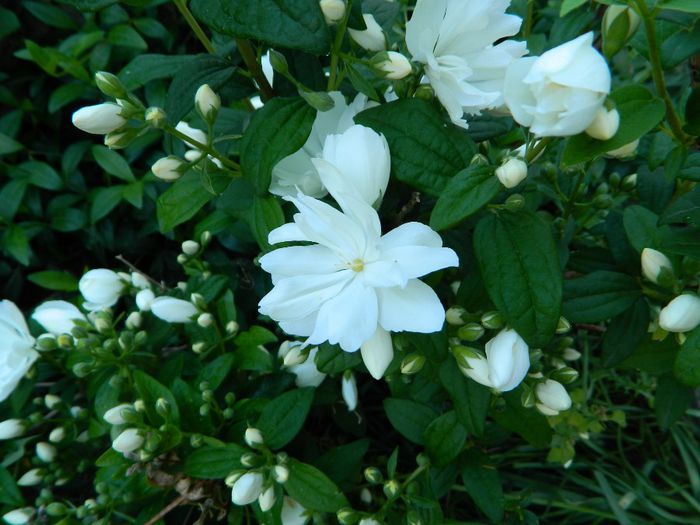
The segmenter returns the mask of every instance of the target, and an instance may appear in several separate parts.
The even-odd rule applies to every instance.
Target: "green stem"
[[[427,469],[429,468],[430,464],[424,464],[416,469],[400,486],[396,494],[386,501],[377,513],[378,516],[382,516],[401,495],[408,485]]]
[[[214,54],[215,52],[214,46],[190,11],[186,3],[186,0],[172,0],[192,30],[209,54]]]
[[[168,133],[195,148],[221,161],[223,165],[236,172],[239,172],[240,166],[235,162],[222,155],[217,151],[209,146],[193,139],[171,126],[166,126],[162,129]]]
[[[649,9],[645,0],[633,0],[637,7],[643,21],[649,45],[649,57],[652,67],[652,76],[658,93],[662,98],[666,107],[666,118],[669,123],[675,138],[682,144],[686,144],[689,139],[688,135],[682,130],[682,123],[677,113],[673,102],[668,92],[661,62],[658,42],[654,22],[654,15]]]
[[[528,0],[527,5],[527,11],[522,32],[523,36],[527,41],[531,33],[534,20],[534,0]]]
[[[245,39],[236,39],[236,44],[239,52],[243,60],[259,87],[261,94],[261,100],[264,102],[270,99],[274,96],[272,88],[264,74],[255,52],[249,41]]]
[[[333,91],[337,89],[339,83],[338,80],[338,69],[340,54],[340,50],[346,30],[347,24],[352,6],[352,0],[349,0],[346,6],[346,10],[343,18],[338,27],[334,42],[331,51],[331,60],[327,91]]]

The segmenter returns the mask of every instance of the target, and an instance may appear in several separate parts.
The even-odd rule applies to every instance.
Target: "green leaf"
[[[315,363],[319,371],[327,374],[334,375],[340,374],[346,370],[358,366],[362,362],[361,357],[357,352],[345,352],[337,345],[332,345],[325,343],[318,347],[318,352],[315,359]]]
[[[10,474],[6,468],[0,465],[0,486],[2,489],[0,492],[0,503],[14,507],[18,507],[22,506],[24,502],[21,493],[16,484],[14,477]]]
[[[661,46],[661,61],[664,69],[670,69],[679,65],[700,51],[700,23],[696,22],[694,26],[688,29],[683,28],[662,41]]]
[[[596,140],[584,133],[571,137],[566,143],[562,158],[562,163],[565,167],[591,160],[607,152],[629,144],[652,130],[665,116],[665,106],[662,100],[653,96],[649,90],[639,85],[632,85],[620,88],[611,93],[609,98],[616,103],[616,107],[620,115],[620,126],[615,136],[607,141]]]
[[[285,218],[279,199],[273,196],[267,195],[267,196],[254,198],[253,206],[246,214],[251,231],[258,244],[263,251],[267,251],[272,248],[268,241],[268,235],[274,229],[284,224]]]
[[[452,227],[480,210],[496,196],[501,189],[501,184],[495,176],[493,167],[485,166],[470,166],[460,172],[449,181],[444,191],[440,196],[430,217],[430,226],[437,231]]]
[[[210,390],[215,390],[219,387],[231,370],[236,357],[234,353],[229,353],[220,356],[205,365],[199,373],[196,382],[193,384],[197,385],[203,382],[208,382]]]
[[[422,191],[434,196],[440,196],[453,176],[467,166],[476,151],[473,141],[462,131],[450,124],[445,123],[440,114],[432,105],[422,100],[413,98],[400,100],[365,110],[355,117],[355,122],[369,127],[385,135],[391,150],[392,171],[398,179]]]
[[[333,482],[340,483],[353,479],[357,476],[362,464],[362,460],[368,449],[370,444],[370,439],[361,439],[350,443],[333,448],[319,457],[314,462],[315,466],[327,474]]]
[[[614,366],[633,354],[636,348],[646,335],[650,319],[649,306],[643,298],[638,298],[631,307],[620,315],[612,319],[604,336],[602,346],[602,364],[606,367]]]
[[[562,4],[561,4],[559,16],[564,17],[572,11],[585,4],[589,0],[563,0]]]
[[[298,461],[291,458],[287,464],[291,474],[284,487],[288,494],[305,508],[313,511],[326,512],[334,512],[348,505],[348,501],[338,488],[324,473],[312,466]]]
[[[20,168],[30,174],[29,175],[28,180],[30,184],[44,189],[53,190],[57,190],[63,188],[63,181],[56,171],[49,165],[43,162],[31,161],[21,163]]]
[[[424,432],[425,449],[435,465],[439,467],[447,465],[455,459],[459,454],[464,446],[467,435],[467,431],[459,421],[455,412],[451,411],[440,416],[431,422]]]
[[[64,29],[75,30],[77,27],[74,19],[63,10],[55,6],[44,3],[29,1],[24,1],[21,5],[33,14],[32,15],[45,24],[49,26]]]
[[[632,368],[642,370],[656,376],[664,374],[673,370],[675,360],[679,350],[678,345],[673,337],[668,337],[663,341],[653,341],[650,337],[646,337],[637,347],[632,355],[627,358],[617,366],[621,368]]]
[[[687,334],[687,338],[682,345],[680,350],[676,357],[674,365],[674,375],[681,383],[690,387],[696,387],[700,386],[700,325]]]
[[[677,198],[663,213],[660,218],[660,224],[665,224],[684,223],[693,226],[700,226],[700,186],[696,186],[695,188]]]
[[[307,103],[298,97],[293,98],[276,98],[270,101],[261,109],[255,113],[241,140],[241,167],[245,177],[257,191],[258,195],[264,196],[268,194],[273,167],[283,158],[300,149],[304,144],[309,136],[316,113]]]
[[[27,279],[37,285],[43,288],[56,291],[68,291],[70,292],[78,290],[78,280],[72,275],[66,272],[58,271],[48,271],[35,272],[27,276]]]
[[[386,414],[393,427],[402,435],[412,442],[423,445],[424,441],[424,432],[428,426],[438,415],[433,409],[421,403],[407,399],[391,398],[386,398],[383,403]]]
[[[461,473],[463,482],[467,492],[479,508],[491,521],[500,523],[503,519],[505,510],[504,506],[505,500],[503,496],[502,483],[497,469],[489,463],[489,459],[486,455],[475,449],[470,449],[466,455]]]
[[[0,216],[6,221],[11,222],[18,210],[21,204],[28,186],[28,182],[24,179],[14,179],[5,183],[0,191]]]
[[[118,185],[105,188],[99,188],[93,192],[92,199],[92,203],[90,209],[90,222],[94,224],[107,215],[121,202],[123,194],[124,186],[122,185]]]
[[[532,212],[488,214],[477,224],[474,237],[475,252],[487,292],[496,307],[508,323],[531,346],[540,347],[546,344],[553,335],[560,317],[562,294],[562,278],[557,251],[549,224]]]
[[[658,221],[658,216],[651,211],[641,206],[634,205],[626,208],[624,212],[623,219],[625,229],[628,238],[633,247],[640,253],[644,248],[649,247],[659,249],[661,246],[663,236],[657,227]]]
[[[173,55],[151,54],[142,54],[137,56],[119,72],[118,76],[127,90],[134,90],[144,85],[153,80],[171,78],[178,74],[185,65],[189,63],[194,59],[194,55]]]
[[[626,274],[608,271],[597,271],[581,277],[564,282],[564,296],[563,313],[568,320],[575,323],[587,323],[604,321],[620,314],[632,306],[641,296],[641,291],[636,279]]]
[[[209,185],[217,192],[223,192],[230,179],[226,177],[212,176],[209,184],[205,185],[204,176],[194,170],[190,170],[172,184],[170,188],[157,199],[157,214],[160,231],[164,233],[170,231],[175,227],[192,218],[202,207],[217,195],[208,190]]]
[[[659,5],[660,8],[665,9],[681,11],[691,13],[700,13],[700,4],[695,0],[662,0]]]
[[[491,395],[489,389],[473,381],[466,379],[452,360],[447,359],[442,363],[439,373],[440,381],[451,397],[457,418],[470,434],[483,435],[484,427],[490,404]]]
[[[22,144],[3,133],[0,133],[0,156],[10,154],[23,149]]]
[[[188,454],[185,461],[183,470],[186,475],[194,478],[209,479],[222,479],[227,477],[231,472],[242,468],[240,461],[241,456],[249,450],[235,444],[227,444],[222,446],[204,446]]]
[[[685,131],[695,136],[700,136],[700,88],[695,88],[691,93],[686,103],[685,112],[685,119],[686,123],[684,127]]]
[[[177,425],[179,422],[179,413],[178,406],[174,397],[169,389],[164,386],[155,379],[144,372],[140,370],[135,370],[133,374],[136,390],[141,398],[143,399],[146,413],[150,421],[154,424],[160,425],[164,419],[156,412],[155,407],[156,403],[159,398],[163,398],[168,402],[170,418],[172,424]]]
[[[657,420],[661,429],[665,431],[669,429],[671,425],[681,418],[690,407],[694,399],[693,389],[678,382],[671,373],[659,376],[657,387],[654,406]]]
[[[493,419],[501,426],[518,434],[533,446],[540,448],[548,447],[552,439],[553,432],[546,418],[535,409],[523,407],[521,401],[521,390],[519,387],[517,390],[504,394],[503,397],[506,402],[505,406],[500,407],[492,412]]]
[[[0,40],[13,33],[20,29],[21,25],[17,16],[17,15],[10,10],[0,6]]]
[[[257,0],[253,7],[248,0],[194,0],[191,4],[191,8],[197,18],[217,32],[242,38],[249,38],[266,42],[271,46],[302,50],[317,55],[325,54],[329,47],[329,31],[317,0]]]
[[[117,152],[101,145],[94,145],[91,149],[93,156],[102,169],[109,174],[128,182],[132,182],[136,180],[130,167],[124,158]]]
[[[307,416],[314,398],[314,388],[302,388],[287,392],[277,397],[268,403],[263,410],[257,423],[257,427],[262,433],[266,445],[271,449],[275,450],[283,447],[293,439],[301,429]]]
[[[685,228],[673,228],[665,232],[663,240],[661,244],[660,251],[669,254],[674,254],[691,257],[696,259],[700,259],[700,244],[697,239],[700,239],[700,227],[687,227]]]
[[[148,49],[148,45],[141,35],[131,26],[125,24],[121,24],[111,28],[107,36],[107,41],[116,46],[120,46],[132,48],[140,50],[144,50]]]
[[[29,261],[31,252],[29,244],[29,240],[24,230],[18,226],[10,226],[5,232],[3,239],[3,247],[12,257],[25,266],[29,264]]]

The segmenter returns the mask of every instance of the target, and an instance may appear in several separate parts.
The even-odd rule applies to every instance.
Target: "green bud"
[[[570,367],[564,366],[556,370],[551,374],[551,378],[560,383],[565,384],[569,384],[577,380],[579,375],[578,371]]]
[[[570,323],[566,318],[562,317],[560,317],[556,330],[556,333],[561,335],[562,334],[569,332],[571,328],[571,324]]]
[[[521,403],[523,407],[528,408],[534,407],[536,403],[536,397],[534,392],[532,388],[523,383],[523,390],[521,396]]]
[[[322,92],[308,91],[304,89],[299,89],[298,92],[301,97],[313,108],[321,112],[325,112],[333,109],[335,103],[328,93]]]
[[[141,130],[137,128],[130,128],[123,131],[116,131],[105,135],[104,142],[105,146],[111,149],[122,149],[127,147],[139,135]]]
[[[608,194],[599,194],[593,199],[592,203],[596,208],[601,209],[605,209],[609,208],[614,204],[614,200],[612,196]]]
[[[134,337],[133,332],[125,331],[120,334],[118,341],[119,345],[123,351],[127,351],[132,349],[134,341]]]
[[[475,154],[470,161],[470,166],[487,166],[491,165],[489,160],[485,155],[481,154]]]
[[[203,311],[207,310],[207,305],[205,300],[203,296],[199,293],[192,293],[190,299],[193,304],[198,308]]]
[[[241,456],[240,463],[245,467],[252,468],[260,465],[264,462],[264,458],[253,453],[246,453]]]
[[[214,397],[213,392],[212,390],[204,390],[201,395],[203,401],[207,402],[211,402],[212,401]]]
[[[288,63],[285,56],[281,53],[273,49],[269,49],[269,57],[270,63],[274,71],[278,72],[284,75],[288,74]]]
[[[63,503],[57,502],[52,502],[46,506],[45,510],[48,515],[53,517],[57,517],[61,516],[65,514],[67,509]]]
[[[400,369],[402,374],[409,375],[415,374],[419,372],[423,367],[425,365],[426,359],[425,357],[419,354],[414,353],[407,356],[403,359],[401,365]]]
[[[338,522],[342,525],[352,525],[356,523],[359,519],[359,514],[351,508],[343,508],[338,510],[336,515]]]
[[[210,406],[206,404],[204,404],[199,407],[199,412],[202,417],[206,417],[210,412]]]
[[[449,308],[446,312],[446,320],[449,325],[459,326],[464,324],[463,318],[467,312],[463,307],[459,306],[454,306]]]
[[[190,445],[194,448],[198,448],[202,446],[204,444],[203,437],[201,434],[192,434],[190,437]]]
[[[424,525],[420,515],[419,513],[413,510],[412,510],[407,513],[406,518],[406,525]]]
[[[619,188],[622,181],[622,179],[621,175],[617,172],[613,172],[609,177],[609,183],[611,187],[616,189]]]
[[[156,411],[162,418],[167,419],[170,415],[170,403],[166,399],[161,397],[157,399],[155,406]]]
[[[128,96],[127,91],[125,87],[118,78],[117,76],[111,73],[103,71],[98,71],[95,75],[95,82],[98,89],[107,96],[117,99],[122,99]]]
[[[232,392],[228,392],[224,397],[225,403],[228,405],[232,405],[236,402],[236,397],[234,393]]]
[[[383,487],[383,492],[387,498],[392,498],[396,496],[400,491],[400,487],[399,483],[395,480],[390,480],[385,483]]]
[[[57,342],[56,337],[50,334],[44,334],[37,339],[37,346],[40,351],[50,351],[56,349],[58,345]]]
[[[134,345],[138,347],[144,346],[147,342],[148,338],[148,335],[146,331],[142,330],[138,332],[137,332],[134,338]]]
[[[372,484],[379,484],[383,482],[383,476],[381,472],[378,468],[374,467],[367,467],[364,471],[364,476],[367,481]]]
[[[631,191],[636,187],[637,179],[637,174],[635,173],[629,175],[625,177],[624,178],[622,182],[622,188],[626,191]]]
[[[473,342],[478,340],[484,335],[485,331],[484,327],[480,324],[476,323],[469,323],[459,329],[457,333],[459,339],[469,342]]]
[[[511,194],[506,200],[504,204],[505,208],[510,211],[518,211],[523,207],[525,203],[525,199],[523,195],[519,194]]]
[[[459,367],[468,369],[472,367],[471,366],[468,361],[468,359],[474,359],[480,357],[480,353],[477,349],[461,345],[458,345],[451,348],[451,352],[455,358]]]
[[[435,95],[434,89],[428,84],[422,84],[416,89],[415,94],[415,98],[416,98],[430,102],[434,99]]]
[[[484,314],[481,318],[481,323],[485,328],[490,329],[499,329],[503,327],[504,323],[503,319],[500,313],[496,311],[492,311]]]
[[[92,372],[93,368],[93,364],[86,362],[80,362],[73,366],[72,370],[75,375],[80,378],[86,377]]]
[[[228,420],[233,419],[235,413],[234,409],[229,407],[223,410],[223,414],[224,418]]]

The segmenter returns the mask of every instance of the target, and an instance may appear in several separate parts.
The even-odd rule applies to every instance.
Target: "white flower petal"
[[[53,301],[47,301],[38,306],[32,315],[33,318],[49,332],[55,335],[70,333],[74,325],[74,320],[87,320],[76,306],[65,301],[57,300]]]
[[[459,265],[459,261],[455,252],[449,248],[436,248],[420,246],[405,246],[393,248],[388,250],[382,250],[381,255],[382,260],[394,262],[398,264],[406,278],[411,279],[417,278],[448,267],[455,267]]]
[[[418,222],[409,222],[401,225],[382,236],[381,241],[383,250],[405,246],[413,246],[442,247],[442,240],[439,234],[426,225]]]
[[[386,330],[394,332],[403,331],[409,331],[423,333],[431,333],[441,330],[445,319],[445,311],[436,293],[427,285],[417,279],[411,279],[404,288],[377,288],[376,290],[379,301],[379,323]]]
[[[307,275],[330,274],[345,268],[342,261],[337,254],[324,246],[317,245],[309,246],[296,246],[280,248],[272,251],[261,257],[259,261],[262,268],[273,276],[273,284],[281,278],[307,274]]]

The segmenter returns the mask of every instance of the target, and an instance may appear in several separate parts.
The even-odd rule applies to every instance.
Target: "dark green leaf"
[[[316,365],[320,372],[332,375],[337,375],[348,369],[358,366],[361,362],[361,356],[356,352],[346,352],[341,350],[339,346],[326,343],[320,345],[315,360]]]
[[[658,380],[654,406],[659,425],[662,430],[668,430],[670,426],[683,416],[685,412],[691,405],[694,399],[693,389],[677,382],[672,374],[663,374]]]
[[[291,473],[284,487],[288,494],[306,509],[322,512],[334,512],[348,505],[347,499],[337,487],[324,473],[312,466],[292,459],[287,464]]]
[[[155,405],[159,398],[165,399],[169,406],[170,421],[176,425],[179,423],[179,412],[177,403],[170,390],[164,386],[155,379],[144,372],[140,370],[135,370],[133,374],[136,390],[141,398],[143,399],[146,413],[153,424],[159,425],[163,422],[163,418],[156,412]]]
[[[640,253],[644,248],[649,247],[659,249],[662,241],[658,226],[658,216],[644,207],[635,205],[626,208],[623,217],[625,230],[628,238],[633,247]]]
[[[521,399],[521,388],[515,391],[507,393],[503,396],[506,402],[505,407],[500,407],[496,410],[492,412],[492,416],[499,425],[520,435],[533,446],[540,448],[549,447],[552,438],[553,432],[548,423],[547,418],[533,408],[526,408],[522,406]]]
[[[693,226],[700,226],[700,186],[697,186],[690,191],[682,195],[673,202],[662,214],[659,223],[664,224],[685,223]]]
[[[629,308],[641,295],[640,287],[635,278],[625,274],[607,271],[597,271],[579,278],[564,281],[564,298],[563,311],[564,315],[569,321],[577,323],[598,322],[606,320],[620,314]]]
[[[125,159],[117,152],[101,145],[94,145],[91,150],[96,161],[105,172],[128,182],[134,182],[135,178],[131,169]]]
[[[236,356],[232,353],[228,353],[220,356],[205,365],[199,373],[197,377],[196,386],[202,382],[208,382],[210,390],[215,390],[219,387],[231,370]]]
[[[341,483],[355,477],[358,473],[362,464],[362,460],[368,449],[370,444],[370,439],[363,439],[339,446],[332,449],[325,453],[314,461],[315,466],[327,474],[336,483]]]
[[[2,489],[0,492],[0,503],[17,508],[16,507],[22,506],[24,502],[20,491],[17,486],[14,478],[5,467],[0,466],[0,486]]]
[[[674,366],[674,375],[682,384],[692,387],[696,387],[700,386],[700,326],[689,332],[676,358]]]
[[[226,177],[211,177],[212,185],[206,185],[202,175],[192,169],[179,179],[164,193],[157,199],[157,216],[161,232],[171,231],[174,227],[190,219],[208,202],[216,196],[207,187],[212,186],[215,191],[223,191],[230,180]]]
[[[93,192],[92,199],[92,203],[90,209],[90,222],[94,224],[107,215],[121,202],[124,186],[121,185],[103,188],[99,188]]]
[[[470,449],[466,455],[462,471],[462,478],[465,488],[480,510],[493,522],[501,522],[505,511],[501,479],[495,467],[489,464],[489,458],[476,449]]]
[[[424,431],[428,426],[438,415],[434,410],[426,405],[408,399],[388,398],[384,400],[384,408],[388,418],[394,428],[401,434],[409,440],[417,444],[424,444]]]
[[[700,88],[696,87],[692,92],[686,103],[685,112],[685,131],[695,136],[700,136]]]
[[[278,199],[269,195],[264,197],[257,197],[254,199],[253,206],[247,213],[248,222],[254,237],[261,249],[266,251],[272,248],[268,241],[268,235],[274,229],[284,224],[285,220],[284,214]]]
[[[78,280],[72,275],[66,272],[49,270],[32,273],[27,276],[28,280],[41,287],[46,289],[58,291],[74,291],[78,290]]]
[[[22,144],[18,142],[10,137],[0,132],[0,156],[9,154],[20,150],[23,148]]]
[[[177,55],[143,54],[137,56],[128,64],[122,69],[118,76],[124,85],[129,90],[133,90],[144,85],[153,80],[173,77],[179,73],[182,67],[189,63],[194,59],[194,55]]]
[[[442,363],[439,374],[441,383],[452,399],[457,418],[470,434],[483,435],[484,427],[490,404],[491,395],[489,389],[473,381],[466,379],[452,360],[447,359]]]
[[[240,461],[241,456],[248,450],[236,444],[227,444],[222,446],[205,446],[195,450],[187,455],[183,469],[185,474],[194,478],[213,479],[222,479],[227,477],[231,472],[242,468]]]
[[[44,189],[55,190],[62,188],[63,182],[61,178],[52,167],[45,163],[34,161],[29,161],[21,164],[20,168],[29,174],[28,180],[31,184]]]
[[[642,298],[638,298],[630,308],[620,315],[612,319],[604,336],[602,347],[602,365],[608,367],[614,366],[633,354],[637,347],[646,335],[650,317],[648,303]]]
[[[440,416],[431,422],[424,432],[424,439],[426,451],[437,466],[444,466],[453,461],[461,451],[466,440],[467,432],[463,425],[460,423],[455,412],[451,411]]]
[[[29,240],[24,230],[18,226],[12,226],[6,230],[3,239],[3,247],[9,254],[22,264],[26,266],[29,262],[31,252],[29,244]]]
[[[148,45],[141,35],[131,26],[125,24],[121,24],[111,28],[107,36],[108,42],[114,45],[138,49],[139,50],[146,50]]]
[[[266,445],[273,450],[281,448],[292,440],[302,428],[314,398],[314,388],[302,388],[287,392],[270,401],[265,407],[257,423],[257,427],[262,433]]]

